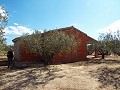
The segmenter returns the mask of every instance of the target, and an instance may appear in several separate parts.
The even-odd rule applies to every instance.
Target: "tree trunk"
[[[102,59],[104,59],[105,54],[103,52],[102,55]]]
[[[45,67],[47,64],[48,66],[51,60],[54,55],[54,53],[50,53],[46,54],[44,57],[43,55],[44,59],[44,63]]]

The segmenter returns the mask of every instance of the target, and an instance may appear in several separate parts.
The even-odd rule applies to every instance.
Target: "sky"
[[[5,36],[7,40],[7,44],[10,45],[14,44],[13,43],[12,40],[15,38],[27,33],[31,34],[34,30],[40,30],[41,32],[44,30],[49,30],[53,29],[66,27],[73,26],[84,32],[88,35],[92,37],[97,40],[99,35],[99,33],[108,32],[111,30],[113,32],[118,31],[116,30],[120,29],[120,0],[0,0],[0,5],[3,5],[8,12],[9,18],[7,25],[7,26],[4,31],[5,32]],[[1,13],[1,8],[0,11]]]

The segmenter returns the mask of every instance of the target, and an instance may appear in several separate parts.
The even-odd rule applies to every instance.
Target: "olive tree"
[[[111,53],[115,54],[118,54],[119,56],[120,52],[120,31],[118,30],[117,32],[111,33],[112,32],[108,33],[101,33],[99,37],[98,43],[100,43],[98,45],[100,53],[103,55],[103,58],[105,54],[113,54]]]
[[[5,27],[8,20],[8,15],[6,11],[3,6],[0,6],[0,52],[3,50],[6,45],[5,41],[6,39],[4,37],[4,31],[3,31]]]
[[[113,34],[113,40],[111,42],[112,46],[111,47],[113,53],[119,55],[120,57],[120,30],[119,30]]]
[[[42,33],[38,32],[40,31],[36,31],[31,35],[23,36],[21,39],[21,40],[20,44],[25,47],[32,53],[40,55],[42,57],[42,61],[43,60],[45,65],[49,64],[49,63],[51,59],[54,55],[56,53],[58,53],[64,51],[70,52],[72,47],[75,47],[77,45],[77,41],[76,43],[75,38],[73,34],[72,33],[68,35],[68,34],[62,31],[54,30],[46,32]]]

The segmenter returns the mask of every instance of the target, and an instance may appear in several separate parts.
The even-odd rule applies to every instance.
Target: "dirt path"
[[[99,86],[99,84],[96,79],[89,74],[89,67],[87,66],[81,66],[73,67],[69,65],[65,64],[62,65],[50,66],[50,70],[51,70],[49,74],[51,75],[48,75],[48,71],[46,71],[40,74],[40,70],[42,70],[43,69],[34,68],[23,70],[22,71],[10,72],[4,75],[4,77],[2,79],[4,84],[1,86],[0,87],[2,89],[14,89],[16,88],[24,90],[34,90],[34,89],[38,90],[42,89],[40,90],[90,90],[88,89],[94,90],[98,90]],[[35,85],[35,83],[37,84],[39,85]],[[37,74],[37,78],[36,76]],[[54,70],[55,69],[57,70]],[[53,70],[55,71],[52,71]],[[30,75],[31,74],[33,75]],[[27,83],[29,84],[26,84]],[[27,85],[24,85],[25,84]]]
[[[59,78],[55,79],[45,86],[45,88],[49,89],[50,87],[51,89],[52,90],[89,90],[89,89],[93,90],[97,90],[97,89],[99,86],[99,84],[95,78],[91,77],[91,75],[89,73],[87,68],[89,67],[85,66],[80,66],[74,67],[63,65],[62,66],[62,71],[56,73],[64,76],[63,78]]]
[[[4,66],[0,67],[0,90],[11,90],[15,89],[20,90],[117,90],[112,87],[113,86],[108,86],[103,88],[99,87],[101,86],[101,84],[98,80],[97,75],[98,77],[98,72],[95,72],[100,68],[106,67],[111,68],[120,67],[120,62],[109,61],[105,61],[97,62],[99,61],[96,61],[92,62],[79,62],[66,64],[56,65],[50,65],[50,66],[46,68],[47,67],[42,67],[39,65],[37,65],[30,67],[22,69],[10,70],[6,69],[6,67]],[[120,77],[120,75],[119,75],[116,77]]]
[[[51,89],[52,90],[114,90],[114,88],[113,87],[109,87],[109,86],[105,88],[100,88],[101,84],[102,83],[98,82],[98,78],[97,78],[92,75],[98,75],[96,74],[92,74],[95,73],[96,72],[98,68],[109,67],[111,67],[111,65],[104,64],[96,65],[84,65],[80,66],[70,65],[69,64],[67,65],[58,66],[56,67],[62,69],[61,71],[57,72],[58,75],[62,75],[65,77],[61,78],[57,78],[48,83],[44,88],[46,90],[46,89],[49,90],[50,87]],[[120,67],[120,65],[114,65],[114,67]],[[93,73],[91,73],[92,71]]]

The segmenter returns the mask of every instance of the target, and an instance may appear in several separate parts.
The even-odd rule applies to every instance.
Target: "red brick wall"
[[[91,40],[91,38],[88,38],[87,35],[82,32],[81,32],[74,28],[69,28],[71,29],[64,30],[62,30],[68,34],[70,34],[72,32],[74,34],[76,41],[80,41],[80,44],[78,44],[77,49],[76,51],[72,50],[70,53],[64,52],[60,54],[55,54],[52,59],[51,62],[54,63],[59,63],[72,62],[76,61],[85,60],[87,55],[87,43],[86,45],[87,41]],[[21,56],[20,54],[21,61],[38,61],[42,58],[39,56],[34,54],[26,53],[25,49],[23,49],[25,48],[21,49]]]
[[[30,53],[29,50],[25,49],[27,48],[21,47],[20,52],[20,61],[24,62],[31,61],[40,61],[41,59],[41,57],[39,55],[33,54]]]
[[[70,34],[70,31],[72,31],[72,34],[73,32],[75,37],[76,35],[76,41],[80,41],[80,45],[79,43],[75,52],[73,49],[70,53],[65,52],[60,54],[59,56],[59,54],[55,54],[53,58],[52,59],[52,63],[56,63],[59,62],[60,63],[71,62],[83,60],[87,59],[86,58],[87,52],[86,39],[86,35],[81,32],[77,31],[79,30],[74,30],[70,29],[72,30],[64,30],[66,33]]]

